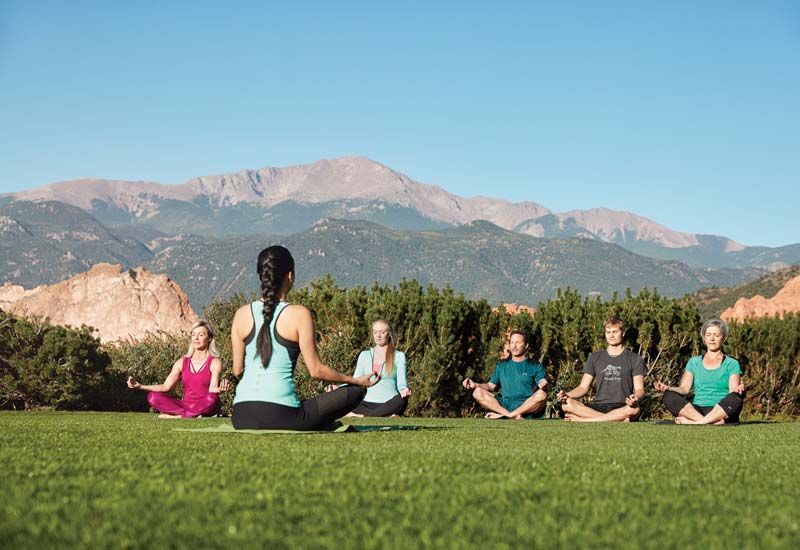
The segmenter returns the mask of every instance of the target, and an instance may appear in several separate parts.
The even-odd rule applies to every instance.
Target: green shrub
[[[146,398],[147,392],[127,388],[127,380],[130,375],[144,385],[162,383],[169,374],[176,360],[185,355],[190,341],[189,335],[184,333],[173,334],[163,333],[151,333],[138,341],[122,341],[105,346],[112,363],[105,385],[105,394],[107,398],[105,410],[130,411],[148,411],[150,406]],[[179,384],[173,392],[179,399],[182,395],[182,386]]]
[[[535,314],[509,315],[502,306],[495,312],[485,300],[469,300],[447,288],[422,287],[415,281],[404,280],[395,287],[384,286],[339,288],[330,276],[291,293],[289,300],[307,306],[313,313],[320,357],[331,367],[352,375],[359,352],[371,345],[370,323],[383,317],[395,326],[398,349],[407,353],[410,394],[408,416],[475,416],[481,412],[461,383],[464,377],[487,381],[503,351],[506,334],[516,328],[529,334],[531,357],[542,362],[553,385],[547,408],[551,414],[557,409],[556,391],[572,389],[580,382],[582,366],[590,352],[605,348],[603,321],[614,314],[622,318],[626,326],[624,345],[642,357],[647,367],[645,417],[666,414],[652,385],[658,379],[676,386],[690,357],[704,352],[699,332],[702,321],[691,298],[670,299],[648,289],[604,302],[597,298],[584,298],[573,289],[559,291],[556,298],[539,304]],[[148,410],[144,392],[129,391],[124,382],[130,374],[143,383],[161,383],[174,363],[187,351],[189,335],[151,335],[143,340],[99,348],[89,329],[66,329],[38,321],[22,321],[4,313],[0,320],[0,405],[72,407],[124,410]],[[731,336],[724,349],[742,363],[747,390],[744,415],[765,418],[795,416],[800,412],[800,314],[731,324]],[[211,303],[204,314],[216,329],[216,343],[223,365],[223,377],[232,380],[230,330],[235,310],[255,298],[239,294]],[[295,375],[299,398],[306,399],[323,391],[324,382],[310,378],[301,360]],[[229,413],[234,391],[222,394],[223,412]]]
[[[109,356],[101,350],[99,340],[92,335],[92,328],[84,326],[76,329],[49,324],[48,319],[36,318],[23,319],[0,311],[0,408],[25,408],[90,409],[100,407],[101,390],[106,369],[110,363]]]
[[[584,298],[573,289],[560,290],[555,299],[539,304],[535,314],[508,315],[503,307],[495,311],[483,300],[468,300],[449,289],[423,288],[415,281],[403,281],[395,287],[384,286],[339,288],[329,276],[291,293],[289,301],[306,305],[314,314],[319,354],[329,366],[352,375],[359,352],[371,345],[370,323],[384,317],[395,326],[399,349],[405,352],[408,360],[408,379],[412,391],[407,414],[417,416],[474,416],[482,413],[460,382],[468,376],[480,381],[488,380],[503,351],[506,334],[516,328],[529,334],[531,357],[543,363],[552,383],[548,406],[549,414],[557,413],[556,392],[574,388],[580,381],[582,365],[591,352],[605,347],[603,322],[614,314],[626,321],[625,345],[643,358],[647,368],[644,409],[645,417],[666,415],[652,384],[657,379],[676,385],[689,358],[703,352],[699,329],[702,320],[690,298],[670,299],[648,289],[604,302],[597,298]],[[731,337],[725,349],[742,362],[747,393],[745,415],[797,415],[800,398],[800,316],[790,314],[783,319],[762,319],[731,325]],[[113,351],[114,371],[135,372],[143,357],[151,358],[147,364],[164,366],[147,381],[161,381],[174,360],[185,352],[186,337],[179,338],[181,345],[155,353],[159,349],[170,346],[169,340],[154,340]],[[225,372],[231,373],[230,326],[236,308],[255,299],[238,294],[211,304],[204,312],[217,329],[216,338]],[[322,392],[325,383],[311,378],[300,360],[296,374],[296,387],[301,400]],[[234,394],[223,395],[226,412]]]

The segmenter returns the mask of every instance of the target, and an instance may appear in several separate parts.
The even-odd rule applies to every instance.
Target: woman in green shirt
[[[680,383],[677,387],[672,387],[660,381],[655,382],[655,390],[664,392],[663,401],[666,407],[675,417],[675,424],[708,424],[719,425],[727,423],[738,423],[743,401],[744,386],[741,381],[741,367],[737,360],[724,354],[722,347],[729,334],[727,324],[723,321],[715,319],[706,322],[701,329],[701,334],[707,349],[705,355],[693,357],[689,360]],[[684,397],[694,390],[694,398],[691,403]]]

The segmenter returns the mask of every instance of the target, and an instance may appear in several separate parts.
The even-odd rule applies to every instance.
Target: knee
[[[569,413],[574,412],[574,406],[576,402],[577,401],[573,399],[568,397],[566,401],[562,403],[562,410]]]
[[[219,402],[219,398],[218,394],[214,393],[209,393],[203,400],[203,404],[208,405],[214,405],[218,400]]]
[[[359,403],[363,400],[366,395],[366,388],[362,386],[346,386],[341,389],[347,392],[348,401]]]
[[[632,407],[626,404],[623,410],[626,418],[630,420],[636,419],[640,416],[642,411],[641,407]]]
[[[743,404],[743,397],[737,392],[730,392],[722,401],[728,401],[733,404],[740,406]]]
[[[148,402],[151,406],[155,407],[158,401],[161,394],[157,392],[148,392],[147,396],[147,400]]]
[[[473,392],[472,395],[475,400],[480,400],[486,397],[488,393],[487,391],[479,387],[476,387]]]
[[[676,392],[672,391],[667,391],[663,393],[662,401],[665,406],[673,415],[677,415],[680,411],[686,404],[686,399],[681,395]]]
[[[199,404],[200,408],[204,411],[212,412],[216,410],[220,404],[220,400],[218,394],[214,393],[210,393],[204,398],[203,398]]]
[[[743,398],[738,392],[731,392],[724,398],[718,404],[725,412],[728,417],[734,417],[741,411],[743,404]]]

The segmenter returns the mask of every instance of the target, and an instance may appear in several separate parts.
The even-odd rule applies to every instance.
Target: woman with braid
[[[317,352],[313,322],[310,311],[302,305],[291,305],[285,300],[295,280],[294,261],[289,251],[281,246],[271,246],[261,251],[258,257],[257,269],[261,282],[262,298],[237,310],[231,330],[234,374],[241,379],[236,389],[232,416],[233,426],[238,429],[334,430],[337,426],[336,420],[350,412],[364,399],[364,387],[373,386],[381,377],[372,373],[356,378],[344,375],[322,363]],[[324,381],[349,384],[300,403],[295,391],[294,374],[297,358],[301,353],[310,376]]]

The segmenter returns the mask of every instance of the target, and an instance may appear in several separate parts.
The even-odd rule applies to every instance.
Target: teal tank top
[[[252,401],[269,402],[298,408],[301,404],[296,394],[294,379],[294,371],[299,353],[299,345],[280,337],[275,328],[279,316],[288,303],[278,302],[269,328],[272,350],[269,365],[265,369],[257,349],[256,344],[259,332],[264,323],[263,314],[263,302],[257,301],[250,304],[254,322],[253,330],[245,342],[244,373],[236,388],[233,404]]]

